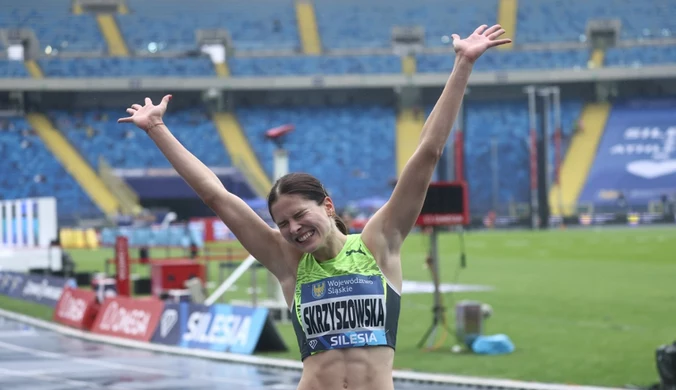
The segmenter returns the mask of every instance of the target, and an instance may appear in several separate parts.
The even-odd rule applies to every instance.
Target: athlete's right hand
[[[164,113],[166,112],[167,106],[173,95],[165,95],[158,105],[153,105],[151,99],[147,97],[145,99],[145,105],[134,104],[125,111],[131,116],[118,119],[117,123],[132,123],[146,132],[159,125],[163,124],[162,118]]]

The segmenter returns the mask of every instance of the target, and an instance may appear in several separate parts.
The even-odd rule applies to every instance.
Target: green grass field
[[[535,381],[608,386],[647,385],[658,381],[653,352],[659,345],[676,340],[676,282],[676,228],[665,228],[552,230],[547,232],[501,231],[468,233],[466,237],[467,267],[457,274],[459,259],[459,243],[457,235],[445,234],[440,236],[441,282],[449,283],[478,284],[494,287],[492,292],[444,294],[445,305],[450,308],[460,299],[472,299],[491,304],[495,312],[485,325],[485,334],[505,333],[514,341],[517,350],[510,355],[484,356],[451,353],[450,348],[455,342],[453,335],[447,338],[442,348],[430,352],[417,349],[416,345],[432,321],[432,294],[407,294],[403,296],[395,368],[400,369]],[[430,281],[429,271],[423,267],[429,241],[426,236],[415,234],[406,239],[402,255],[405,280]],[[112,249],[71,251],[79,270],[103,270],[103,258],[112,257]],[[298,349],[291,325],[281,324],[279,329],[289,348],[288,352],[265,355],[298,360]],[[0,307],[46,318],[52,315],[46,309],[2,298]],[[237,285],[237,290],[226,295],[225,300],[246,298],[250,277],[246,274]],[[213,264],[208,272],[213,281],[218,277],[217,265]],[[150,253],[152,257],[165,256],[164,249]],[[448,310],[448,317],[453,327],[453,310]],[[259,272],[258,281],[264,282],[264,272]]]

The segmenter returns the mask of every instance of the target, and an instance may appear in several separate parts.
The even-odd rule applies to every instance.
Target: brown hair
[[[278,179],[273,186],[268,196],[268,207],[271,217],[272,215],[271,207],[278,199],[280,195],[294,194],[302,196],[306,199],[314,201],[320,206],[328,194],[319,180],[310,174],[302,173],[290,173]],[[335,213],[333,217],[337,227],[343,234],[347,235],[348,231],[347,227],[340,217]]]

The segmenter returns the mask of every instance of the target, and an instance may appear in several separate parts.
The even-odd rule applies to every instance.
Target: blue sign
[[[153,343],[178,346],[181,336],[181,324],[186,317],[188,306],[187,304],[169,303],[165,303],[163,312],[151,341]]]
[[[0,273],[0,293],[10,297],[48,306],[55,308],[66,285],[76,287],[74,280],[45,275],[32,275],[6,271]]]
[[[614,204],[620,206],[624,203],[644,205],[651,201],[659,200],[663,195],[669,195],[676,192],[676,100],[660,100],[658,101],[629,101],[615,104],[610,115],[593,164],[588,176],[585,187],[580,195],[579,202],[590,202],[596,204]]]
[[[24,274],[16,273],[17,272],[0,271],[0,294],[13,298],[20,298],[22,290],[26,280]]]
[[[253,354],[257,347],[268,319],[268,309],[236,306],[221,304],[209,306],[190,303],[167,303],[157,328],[152,338],[152,342],[170,345],[177,345],[182,347],[243,354]]]

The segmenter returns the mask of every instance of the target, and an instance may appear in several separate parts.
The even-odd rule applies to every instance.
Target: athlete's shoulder
[[[357,234],[352,234],[348,235],[348,239],[346,245],[345,256],[350,256],[356,254],[368,257],[372,257],[373,256],[365,244],[360,233],[355,233]]]

